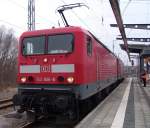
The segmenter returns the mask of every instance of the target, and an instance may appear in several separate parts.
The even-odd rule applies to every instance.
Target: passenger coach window
[[[45,44],[45,37],[43,36],[39,36],[41,37],[27,37],[23,39],[23,48],[22,46],[23,51],[23,55],[33,55],[40,54],[44,54]]]
[[[92,54],[92,40],[88,35],[87,40],[87,52],[88,56],[91,56]]]
[[[56,54],[65,53],[69,53],[73,51],[73,35],[71,34],[63,34],[61,35],[52,35],[48,36],[48,53],[51,54]]]

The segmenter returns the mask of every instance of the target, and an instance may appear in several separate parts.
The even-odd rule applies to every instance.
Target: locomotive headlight
[[[68,77],[67,80],[67,82],[71,84],[72,83],[74,82],[74,78],[72,77]]]
[[[25,83],[27,80],[27,78],[25,77],[21,77],[20,79],[22,83]]]
[[[47,63],[49,61],[47,60],[49,59],[45,58],[44,57],[43,62]]]

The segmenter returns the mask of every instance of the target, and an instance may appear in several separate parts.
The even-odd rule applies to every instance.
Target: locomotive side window
[[[48,53],[51,54],[58,54],[65,53],[69,53],[73,51],[73,35],[71,34],[63,34],[61,35],[52,35],[48,36]]]
[[[87,36],[87,52],[88,56],[91,56],[92,54],[92,41],[91,37]]]
[[[45,44],[45,37],[43,36],[39,36],[41,37],[28,37],[24,38],[23,43],[23,48],[22,46],[23,50],[23,55],[33,55],[40,54],[44,54]]]

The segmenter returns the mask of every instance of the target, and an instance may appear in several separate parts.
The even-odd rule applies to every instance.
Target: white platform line
[[[131,85],[132,78],[131,77],[127,86],[123,97],[118,110],[112,123],[111,128],[123,128],[123,126],[125,115],[127,105],[128,101],[129,94]]]

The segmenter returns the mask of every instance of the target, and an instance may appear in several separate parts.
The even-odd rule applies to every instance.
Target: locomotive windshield
[[[23,40],[23,47],[22,45],[23,51],[23,55],[29,55],[46,54],[55,54],[68,53],[72,52],[73,48],[73,35],[71,34],[62,34],[60,35],[52,35],[48,36],[48,42],[46,42],[46,36],[27,37],[26,36]],[[49,44],[46,44],[47,43]],[[46,46],[48,47],[45,47]]]
[[[73,48],[73,35],[71,34],[63,34],[61,35],[52,35],[48,36],[48,54],[55,54],[64,53],[68,53],[72,52]]]
[[[44,54],[45,50],[45,36],[42,36],[38,37],[30,37],[24,38],[23,43],[23,55],[31,55],[40,54]]]

